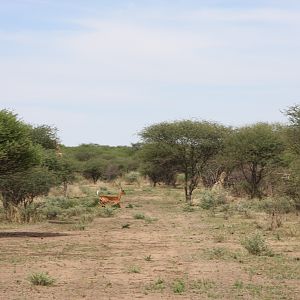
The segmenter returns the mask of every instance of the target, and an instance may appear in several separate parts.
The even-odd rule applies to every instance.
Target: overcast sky
[[[235,126],[261,121],[287,121],[281,111],[292,105],[300,102],[300,0],[282,0],[131,0],[0,0],[0,108],[13,109],[24,121],[34,124],[45,124],[57,126],[63,145],[77,145],[83,143],[94,143],[112,145],[127,145],[138,140],[137,133],[145,126],[162,121],[190,118],[213,121]]]

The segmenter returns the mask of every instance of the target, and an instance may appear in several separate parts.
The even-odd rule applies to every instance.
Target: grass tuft
[[[52,286],[55,281],[56,280],[47,274],[49,273],[41,272],[38,272],[34,273],[29,276],[29,280],[33,285],[46,286]]]

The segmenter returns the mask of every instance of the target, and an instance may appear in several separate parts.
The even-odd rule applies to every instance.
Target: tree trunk
[[[64,197],[67,197],[67,192],[68,184],[69,183],[65,182],[63,184],[63,189]]]

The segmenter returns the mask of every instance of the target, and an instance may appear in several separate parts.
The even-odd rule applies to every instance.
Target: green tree
[[[284,145],[278,132],[278,126],[265,123],[258,123],[253,125],[239,128],[235,130],[228,140],[225,154],[228,158],[228,161],[233,164],[242,171],[244,177],[246,182],[246,190],[250,195],[251,198],[262,196],[261,185],[264,179],[272,169],[281,163],[281,156],[284,149]]]
[[[16,172],[25,170],[33,166],[38,164],[40,158],[38,148],[33,145],[30,135],[30,131],[28,125],[17,119],[17,115],[7,110],[1,110],[0,113],[0,176],[5,176],[9,174]]]
[[[170,151],[173,150],[167,145],[145,144],[139,152],[139,159],[141,162],[140,170],[143,176],[147,176],[152,181],[154,188],[158,182],[162,182],[166,184],[175,186],[176,182],[176,175],[179,168],[177,164],[176,155],[170,155]]]
[[[106,167],[105,162],[102,160],[96,159],[92,159],[88,161],[87,161],[83,167],[83,175],[86,179],[91,180],[92,180],[95,185],[99,179],[103,176],[104,171]]]
[[[67,196],[67,193],[68,185],[74,182],[76,169],[78,168],[75,161],[71,159],[63,157],[57,157],[57,155],[52,151],[47,150],[49,151],[45,151],[43,160],[42,165],[52,172],[55,175],[56,179],[56,185],[63,185],[63,188],[64,196]]]
[[[289,123],[285,130],[286,143],[286,147],[285,156],[288,166],[287,170],[288,180],[285,180],[283,187],[283,192],[294,199],[296,204],[297,209],[300,210],[300,104],[289,107],[289,108],[283,112],[288,117]]]
[[[30,133],[32,142],[41,146],[45,149],[52,149],[56,150],[58,148],[59,142],[59,138],[57,137],[57,133],[58,131],[56,127],[52,127],[47,125],[42,125],[38,126],[32,127]]]
[[[185,176],[185,185],[184,185],[186,201],[191,203],[192,193],[197,186],[201,178],[201,174],[208,161],[218,153],[222,149],[224,136],[227,131],[226,128],[215,123],[185,120],[183,121],[177,121],[169,123],[165,122],[153,125],[146,128],[140,134],[144,143],[147,144],[151,144],[153,148],[163,149],[168,152],[173,161],[176,161],[177,171],[183,173]]]

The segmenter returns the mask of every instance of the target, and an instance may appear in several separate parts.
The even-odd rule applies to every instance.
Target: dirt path
[[[0,299],[209,299],[300,299],[298,273],[292,278],[275,279],[266,272],[260,271],[259,265],[260,261],[250,260],[243,252],[235,233],[228,233],[225,241],[217,244],[213,237],[221,232],[225,222],[230,229],[230,224],[222,219],[217,219],[213,222],[200,211],[184,212],[182,204],[178,204],[177,194],[161,191],[157,194],[140,192],[126,196],[124,206],[116,216],[109,218],[97,218],[83,231],[68,231],[66,225],[49,223],[2,229],[0,233]],[[46,271],[56,279],[55,284],[49,287],[40,287],[32,286],[27,279],[29,273]],[[135,219],[134,214],[144,214],[145,219]],[[124,208],[129,203],[133,204],[133,208]],[[299,249],[297,245],[293,249],[298,253]]]

